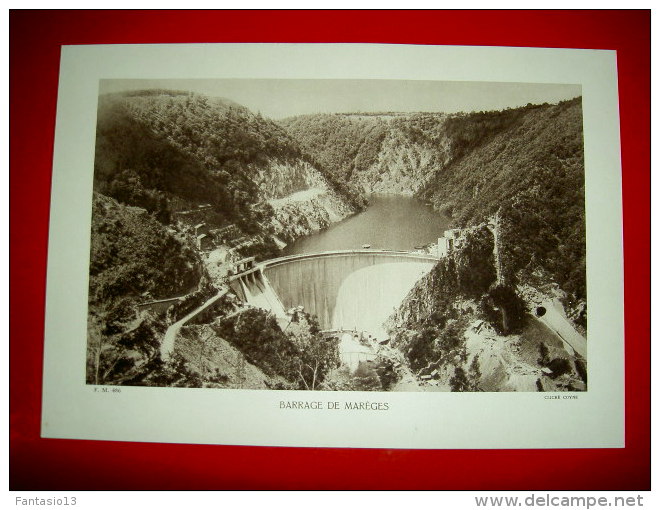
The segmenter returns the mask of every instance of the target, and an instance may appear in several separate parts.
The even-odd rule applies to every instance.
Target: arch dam
[[[431,255],[400,251],[364,249],[335,251],[295,255],[268,260],[242,270],[230,278],[230,284],[235,293],[248,304],[271,311],[279,318],[287,317],[287,311],[301,305],[306,312],[317,316],[322,330],[355,330],[368,332],[379,338],[385,334],[382,326],[385,321],[399,305],[418,280],[430,271],[440,258]]]

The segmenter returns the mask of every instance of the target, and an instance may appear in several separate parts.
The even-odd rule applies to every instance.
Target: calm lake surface
[[[373,249],[411,250],[418,246],[435,243],[448,227],[450,219],[436,211],[418,199],[399,195],[373,194],[368,197],[370,204],[367,209],[318,233],[298,239],[283,249],[283,255],[288,255],[336,250],[361,248],[365,244],[369,244]]]

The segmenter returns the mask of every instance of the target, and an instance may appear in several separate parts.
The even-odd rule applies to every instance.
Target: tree
[[[481,375],[479,360],[479,356],[475,355],[470,365],[468,373],[469,386],[471,391],[480,391],[480,385]]]
[[[487,290],[495,280],[496,276],[493,253],[493,235],[487,228],[483,227],[476,231],[466,234],[464,243],[456,255],[456,265],[457,279],[460,292],[466,296],[475,297],[479,296]]]
[[[482,299],[481,305],[484,313],[491,324],[502,334],[506,335],[520,331],[524,325],[526,309],[524,302],[517,294],[513,288],[505,285],[497,285],[489,290],[488,294]]]
[[[587,383],[587,368],[586,364],[582,359],[578,358],[574,361],[576,371],[585,384]]]
[[[293,378],[288,362],[295,353],[295,348],[280,328],[275,318],[272,314],[257,308],[251,308],[228,319],[222,321],[217,328],[218,335],[226,339],[242,352],[249,362],[257,366],[270,375],[278,374],[288,379]]]
[[[203,387],[203,380],[200,373],[192,367],[178,351],[174,351],[167,362],[160,361],[154,364],[154,368],[150,374],[145,378],[144,384],[151,386],[156,386],[200,388]]]
[[[352,386],[355,391],[379,391],[383,389],[380,378],[374,368],[368,363],[360,361],[352,377]]]
[[[461,328],[458,322],[452,322],[445,327],[440,333],[438,340],[438,345],[444,354],[461,346],[463,337]]]
[[[406,358],[408,359],[410,366],[413,370],[418,370],[422,368],[432,359],[437,356],[434,346],[435,334],[435,330],[432,328],[426,328],[421,331],[413,334],[409,341],[406,352]]]
[[[300,383],[305,389],[315,391],[325,378],[328,372],[339,365],[338,339],[334,338],[326,339],[321,336],[317,320],[308,314],[302,314],[289,335],[297,350],[297,355],[293,362]]]
[[[550,360],[549,359],[549,351],[545,343],[541,342],[539,345],[539,358],[537,359],[537,363],[542,366],[547,366]]]
[[[389,359],[384,359],[376,365],[375,370],[380,380],[383,391],[389,391],[394,384],[398,381],[399,377],[394,368],[394,362]]]
[[[299,385],[299,389],[316,390],[331,370],[339,365],[338,341],[334,339],[325,339],[321,334],[316,320],[307,314],[300,316],[298,322],[292,322],[288,327],[286,333],[281,330],[274,315],[258,308],[252,308],[223,321],[215,328],[218,335],[226,339],[242,352],[248,361],[270,375],[278,375]]]
[[[459,367],[455,367],[454,376],[450,380],[450,387],[452,392],[461,392],[470,391],[470,384],[468,379],[463,368]]]
[[[548,365],[548,367],[553,373],[551,377],[556,378],[562,375],[571,371],[571,364],[567,359],[563,358],[554,358]]]

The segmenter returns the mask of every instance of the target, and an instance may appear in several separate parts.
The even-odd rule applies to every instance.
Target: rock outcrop
[[[257,171],[255,180],[263,198],[272,209],[273,213],[268,220],[268,226],[277,237],[291,241],[297,238],[320,230],[351,215],[355,211],[340,194],[335,191],[321,173],[308,163],[303,161],[285,162],[274,160]]]
[[[449,143],[446,138],[433,148],[427,145],[414,143],[399,129],[391,128],[384,139],[376,161],[364,171],[356,175],[357,181],[361,189],[368,193],[392,193],[415,196],[423,189],[433,177],[438,169],[442,168],[450,160]]]

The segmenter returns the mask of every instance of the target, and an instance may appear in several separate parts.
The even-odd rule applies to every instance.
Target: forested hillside
[[[437,170],[445,164],[449,157],[447,141],[443,135],[445,114],[416,114],[412,115],[394,114],[369,115],[347,114],[319,114],[295,117],[283,120],[282,124],[312,156],[319,165],[342,181],[350,182],[362,192],[380,192],[412,195],[420,191]]]
[[[388,130],[388,120],[379,116],[333,115],[317,114],[294,117],[281,121],[282,125],[297,139],[301,146],[310,151],[319,163],[339,178],[346,182],[375,163]]]
[[[343,186],[329,175],[307,164],[298,146],[280,126],[232,102],[185,92],[151,90],[100,97],[99,104],[95,166],[95,190],[124,202],[158,212],[161,219],[166,220],[170,211],[200,204],[211,204],[221,220],[235,223],[248,234],[257,232],[265,211],[256,204],[316,186],[327,188],[349,202],[360,202],[356,197],[348,195]],[[271,165],[288,166],[285,172],[269,172]]]
[[[142,301],[182,295],[195,289],[201,281],[202,271],[200,258],[181,238],[176,236],[142,208],[121,205],[116,200],[95,193],[93,201],[91,239],[88,324],[88,345],[87,382],[99,384],[114,383],[125,378],[135,377],[142,372],[137,364],[151,363],[156,355],[164,327],[149,319],[141,320],[136,317],[135,305]]]
[[[433,380],[435,386],[450,391],[580,391],[586,389],[586,360],[571,349],[567,349],[558,335],[554,334],[532,314],[514,286],[497,280],[494,252],[494,236],[488,227],[482,225],[465,230],[459,247],[442,260],[418,282],[389,320],[387,325],[393,345],[401,351],[411,369],[423,379]]]
[[[87,381],[99,384],[153,384],[154,367],[160,363],[158,348],[166,327],[209,297],[222,283],[211,278],[203,256],[211,249],[219,248],[228,268],[232,261],[248,256],[271,258],[280,253],[277,243],[316,231],[353,213],[363,203],[361,198],[348,192],[348,188],[314,165],[282,127],[230,101],[180,91],[148,90],[100,96],[98,105],[90,259],[88,360]],[[166,318],[153,313],[136,313],[137,304],[186,295],[184,300],[171,308]],[[201,244],[199,228],[203,228],[206,245]],[[187,380],[180,372],[176,379]]]
[[[449,131],[453,133],[456,156],[449,165],[437,174],[422,195],[432,201],[436,207],[450,214],[456,226],[465,226],[483,221],[500,210],[502,218],[502,243],[505,249],[504,255],[505,269],[511,278],[523,270],[544,269],[569,295],[569,307],[586,300],[585,254],[584,166],[581,98],[555,105],[532,106],[490,114],[475,114],[455,119]]]
[[[533,105],[500,111],[451,114],[418,113],[414,114],[353,115],[347,114],[301,116],[283,120],[283,125],[320,164],[342,178],[357,184],[365,191],[404,193],[413,194],[433,203],[434,207],[452,217],[454,226],[461,227],[482,223],[499,210],[501,215],[504,269],[508,278],[525,277],[535,270],[541,270],[568,294],[567,305],[583,315],[577,322],[585,322],[583,311],[586,295],[585,272],[584,167],[581,97],[554,105]]]

